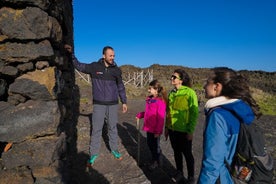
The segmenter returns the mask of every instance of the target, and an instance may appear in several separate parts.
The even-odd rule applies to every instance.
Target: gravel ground
[[[124,114],[119,111],[119,116],[118,133],[120,138],[119,149],[123,154],[124,160],[120,161],[113,159],[108,148],[106,133],[103,133],[103,141],[100,156],[97,160],[97,162],[89,172],[84,172],[85,163],[88,158],[90,125],[91,104],[87,104],[80,109],[81,113],[79,117],[77,147],[80,157],[76,159],[75,167],[71,172],[75,179],[76,183],[89,183],[95,181],[98,183],[152,183],[165,184],[172,183],[170,176],[174,174],[175,170],[175,165],[173,157],[173,152],[169,141],[166,141],[162,135],[161,140],[161,145],[163,156],[163,167],[154,171],[149,171],[144,164],[151,160],[150,153],[147,147],[145,132],[138,132],[136,128],[136,121],[135,117],[136,113],[144,110],[144,100],[129,100],[128,105],[128,112]],[[275,163],[276,157],[276,149],[275,128],[276,116],[263,116],[259,121],[260,126],[264,131],[268,149],[272,153]],[[202,155],[202,138],[204,126],[204,115],[201,108],[199,119],[194,135],[193,146],[193,151],[195,159],[195,177],[197,178],[200,170],[200,166]],[[140,165],[137,164],[137,140],[140,133],[140,144],[141,148],[140,157]],[[187,174],[184,161],[184,175]],[[142,119],[140,123],[143,123]]]

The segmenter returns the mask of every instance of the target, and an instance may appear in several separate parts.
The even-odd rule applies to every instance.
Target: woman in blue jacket
[[[224,184],[232,184],[233,182],[229,172],[225,164],[225,160],[230,164],[232,163],[232,159],[234,154],[238,138],[239,128],[240,121],[250,125],[255,117],[259,118],[261,115],[259,108],[252,96],[249,90],[248,81],[238,73],[231,69],[224,67],[218,67],[211,70],[213,71],[207,80],[207,82],[204,87],[205,91],[205,97],[209,99],[205,105],[206,123],[206,127],[204,133],[202,166],[201,169],[198,182],[200,184],[213,184],[217,182]]]

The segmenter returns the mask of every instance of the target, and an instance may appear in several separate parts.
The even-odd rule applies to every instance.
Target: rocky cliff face
[[[74,144],[75,128],[74,109],[77,96],[77,89],[74,85],[75,81],[74,76],[74,70],[69,58],[66,54],[64,47],[65,43],[73,44],[73,29],[72,0],[1,0],[0,5],[0,148],[1,164],[0,173],[1,183],[62,183],[66,181],[66,177],[61,174],[68,164],[65,160],[68,156],[67,152],[73,153],[73,150],[68,150],[68,144]]]

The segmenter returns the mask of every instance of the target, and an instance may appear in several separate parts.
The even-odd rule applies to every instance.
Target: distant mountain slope
[[[172,65],[164,65],[154,64],[149,67],[145,68],[142,68],[136,67],[132,65],[123,65],[120,67],[123,72],[124,77],[127,73],[131,73],[143,70],[153,70],[153,72],[154,78],[159,79],[159,80],[164,82],[165,83],[169,83],[169,79],[173,71],[177,68],[181,68],[185,70],[190,76],[192,79],[194,84],[201,84],[203,85],[211,69],[207,68],[190,68],[182,66]],[[244,70],[240,70],[239,72],[243,75],[249,79],[250,85],[250,86],[275,95],[276,93],[276,72],[253,71]]]

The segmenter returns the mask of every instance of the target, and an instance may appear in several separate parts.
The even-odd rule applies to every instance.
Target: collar
[[[220,97],[216,97],[208,100],[205,105],[205,109],[207,109],[207,110],[211,108],[212,108],[226,104],[232,103],[236,101],[238,101],[238,99],[230,99],[224,96],[218,96]]]

